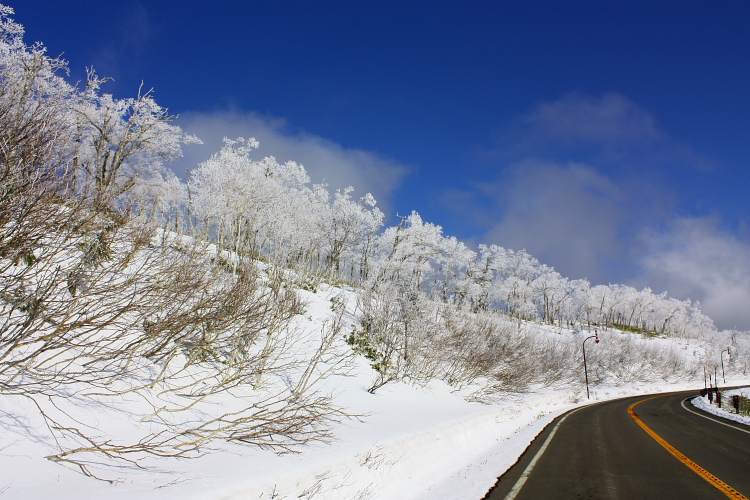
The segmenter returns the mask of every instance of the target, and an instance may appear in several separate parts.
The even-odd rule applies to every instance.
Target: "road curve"
[[[635,499],[644,498],[675,499],[696,498],[705,499],[750,498],[750,428],[700,412],[689,404],[681,405],[686,399],[697,395],[697,391],[641,396],[599,403],[574,410],[558,418],[545,428],[511,469],[502,476],[483,500],[574,499]],[[637,420],[628,413],[630,406]]]

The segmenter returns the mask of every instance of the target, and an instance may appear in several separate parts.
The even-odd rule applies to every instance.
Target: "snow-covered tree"
[[[363,197],[358,202],[351,199],[352,186],[335,192],[333,201],[325,212],[320,213],[317,229],[323,238],[326,257],[326,267],[331,274],[339,274],[342,270],[342,261],[346,256],[350,262],[350,274],[354,273],[354,267],[361,264],[360,260],[355,257],[357,251],[367,254],[368,242],[382,226],[384,215],[376,206],[376,202],[373,196],[369,193]]]
[[[93,190],[98,198],[105,200],[114,198],[132,188],[141,177],[148,178],[163,173],[163,162],[172,161],[181,156],[181,144],[200,143],[199,138],[184,133],[178,126],[170,123],[177,117],[169,115],[168,110],[155,102],[150,91],[138,94],[136,98],[115,99],[111,94],[100,94],[100,86],[107,80],[100,78],[90,69],[86,86],[73,109],[76,120],[76,154],[74,160],[80,185],[75,188]]]

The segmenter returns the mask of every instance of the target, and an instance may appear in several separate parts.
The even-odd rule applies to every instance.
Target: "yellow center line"
[[[653,438],[675,457],[708,482],[721,491],[728,497],[737,500],[750,500],[691,460],[667,442],[644,423],[634,412],[634,407],[643,402],[663,396],[656,396],[636,402],[628,408],[628,413],[635,421],[640,426]]]

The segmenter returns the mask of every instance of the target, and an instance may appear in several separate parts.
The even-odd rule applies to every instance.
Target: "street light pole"
[[[728,349],[723,350],[720,355],[721,359],[722,374],[723,378],[724,384],[726,384],[725,373],[724,368],[723,357],[723,353],[726,352],[731,356],[730,348],[726,348]]]
[[[585,373],[585,377],[587,393],[587,399],[590,399],[589,386],[587,370],[587,366],[585,346],[586,341],[592,338],[595,338],[595,343],[599,342],[598,336],[598,332],[599,331],[595,330],[595,335],[588,337],[584,340],[582,345],[583,349],[584,367]]]

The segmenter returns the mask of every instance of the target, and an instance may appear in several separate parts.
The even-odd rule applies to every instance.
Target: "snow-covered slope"
[[[0,488],[3,498],[31,499],[42,498],[75,499],[89,498],[194,499],[314,498],[327,499],[480,498],[501,474],[518,458],[533,437],[554,417],[575,406],[587,403],[583,386],[533,391],[527,394],[503,396],[491,404],[465,401],[472,390],[471,386],[459,391],[436,379],[426,385],[412,385],[402,382],[388,384],[373,394],[366,392],[374,373],[367,360],[357,356],[346,375],[333,375],[322,381],[321,390],[334,395],[336,403],[356,418],[344,420],[333,429],[336,438],[327,444],[317,443],[302,448],[300,453],[279,454],[255,447],[232,444],[210,445],[205,456],[188,460],[145,458],[139,463],[146,468],[106,468],[108,476],[120,478],[114,485],[82,475],[78,470],[44,459],[55,449],[49,433],[29,401],[8,397],[0,398],[0,422],[6,430],[0,437]],[[316,293],[300,290],[306,312],[298,318],[299,336],[314,335],[336,314],[331,301],[335,296],[347,303],[347,311],[353,307],[354,291],[321,285]],[[99,422],[101,431],[119,437],[141,423],[128,410],[127,401],[119,407],[89,404],[73,410],[81,420]],[[645,383],[592,387],[592,401],[653,392],[701,387],[703,380],[688,380],[678,383]],[[339,349],[351,349],[340,339]],[[658,343],[680,342],[659,338]]]

